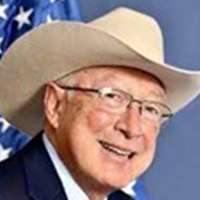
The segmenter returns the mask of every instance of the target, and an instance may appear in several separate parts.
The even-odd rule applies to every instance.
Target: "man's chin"
[[[135,180],[136,179],[131,178],[127,179],[122,179],[118,178],[120,179],[115,179],[111,181],[111,180],[106,182],[105,184],[104,182],[104,186],[106,189],[107,190],[110,192],[123,188]]]

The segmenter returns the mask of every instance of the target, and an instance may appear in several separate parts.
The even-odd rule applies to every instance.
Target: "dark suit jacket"
[[[0,163],[0,200],[67,200],[63,188],[52,163],[44,147],[42,140],[41,135],[39,135],[34,139],[24,148],[12,157],[4,162]]]

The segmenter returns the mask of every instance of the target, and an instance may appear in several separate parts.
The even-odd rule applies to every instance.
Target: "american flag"
[[[52,23],[53,21],[66,20],[73,20],[80,21],[80,14],[78,6],[76,0],[0,0],[0,59],[6,50],[12,43],[14,41],[26,32],[43,23]],[[9,155],[14,153],[22,147],[26,143],[29,141],[29,137],[25,134],[19,131],[15,128],[10,125],[4,118],[0,116],[0,160],[6,159]]]

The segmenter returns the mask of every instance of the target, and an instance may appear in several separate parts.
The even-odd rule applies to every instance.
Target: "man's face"
[[[50,122],[55,129],[53,134],[51,134],[50,138],[59,155],[78,183],[86,190],[91,187],[108,190],[116,188],[120,188],[124,186],[134,179],[141,175],[149,166],[154,156],[156,143],[160,126],[159,122],[148,120],[141,116],[138,103],[133,103],[131,107],[119,114],[112,111],[109,107],[105,107],[99,99],[98,95],[93,93],[76,91],[70,94],[72,92],[62,89],[59,105],[57,110],[55,109],[57,113],[56,123]],[[165,97],[165,92],[156,79],[152,76],[143,72],[136,70],[119,67],[118,68],[110,67],[95,67],[82,71],[78,76],[78,86],[88,88],[100,88],[107,87],[116,88],[125,91],[134,96],[134,98],[141,100],[151,100],[164,103]],[[130,157],[130,152],[134,153]]]

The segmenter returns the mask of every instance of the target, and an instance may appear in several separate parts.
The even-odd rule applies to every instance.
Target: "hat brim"
[[[37,133],[42,128],[43,118],[43,89],[46,83],[50,81],[55,80],[63,75],[82,68],[94,65],[121,65],[140,69],[152,74],[159,78],[166,87],[168,99],[167,103],[174,113],[181,109],[199,94],[200,87],[200,73],[180,69],[163,63],[159,63],[146,58],[137,52],[127,44],[114,36],[103,31],[86,24],[74,22],[59,22],[55,23],[43,25],[26,34],[15,42],[8,50],[3,57],[1,64],[0,75],[0,106],[6,119],[11,123],[20,129],[28,133],[33,134]]]

